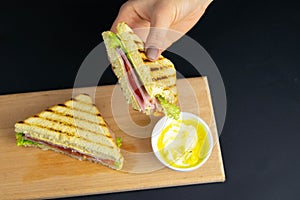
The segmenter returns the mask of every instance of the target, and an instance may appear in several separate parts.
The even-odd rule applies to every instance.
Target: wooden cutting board
[[[211,129],[214,137],[215,143],[213,151],[207,162],[197,170],[189,172],[178,172],[162,166],[155,157],[151,149],[150,136],[155,123],[160,117],[148,117],[132,109],[127,105],[118,85],[101,86],[84,88],[47,91],[4,95],[0,96],[0,193],[1,199],[17,199],[52,198],[98,194],[166,187],[225,181],[225,177],[219,141],[207,78],[203,77],[183,79],[177,80],[180,106],[182,111],[191,112],[198,115],[207,122]],[[123,141],[122,152],[125,158],[123,171],[116,171],[103,166],[85,161],[80,161],[52,151],[45,151],[35,148],[17,147],[15,142],[14,123],[37,113],[46,108],[71,98],[73,94],[82,92],[88,93],[93,96],[94,102],[113,131]]]

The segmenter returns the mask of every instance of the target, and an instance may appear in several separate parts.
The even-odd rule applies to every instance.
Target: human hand
[[[115,31],[116,25],[120,22],[125,22],[132,28],[151,28],[145,39],[145,48],[147,57],[151,60],[156,60],[164,50],[192,28],[199,20],[212,0],[129,0],[121,6],[117,17],[110,30]],[[169,29],[171,29],[179,33],[174,37],[167,34]]]

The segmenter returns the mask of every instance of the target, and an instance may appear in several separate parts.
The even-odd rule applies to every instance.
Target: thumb
[[[158,14],[153,13],[151,20],[150,27],[151,25],[150,30],[145,43],[146,54],[148,58],[149,59],[153,61],[158,59],[158,58],[165,49],[166,45],[165,43],[168,30],[171,24],[171,20],[164,16],[161,16],[162,11],[160,9],[159,11],[160,15]]]

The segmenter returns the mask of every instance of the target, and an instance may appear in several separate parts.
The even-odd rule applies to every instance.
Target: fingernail
[[[146,53],[147,57],[151,60],[153,60],[151,61],[157,60],[157,59],[159,55],[159,50],[155,47],[148,47]]]

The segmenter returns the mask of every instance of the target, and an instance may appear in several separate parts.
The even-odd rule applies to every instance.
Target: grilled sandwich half
[[[102,33],[107,52],[113,71],[116,76],[128,103],[131,104],[134,109],[147,114],[161,115],[164,114],[169,117],[177,119],[179,116],[180,111],[178,104],[176,81],[176,70],[172,62],[165,57],[161,56],[155,61],[148,60],[144,51],[144,43],[133,31],[126,23],[119,23],[116,28],[117,32],[106,31]]]
[[[18,146],[32,146],[41,148],[46,150],[50,149],[58,152],[63,153],[80,160],[86,160],[102,164],[111,168],[118,170],[122,168],[124,159],[120,152],[117,140],[111,131],[97,108],[92,102],[91,97],[85,94],[81,94],[67,101],[62,104],[58,104],[46,109],[38,114],[28,118],[15,124],[16,137]]]

